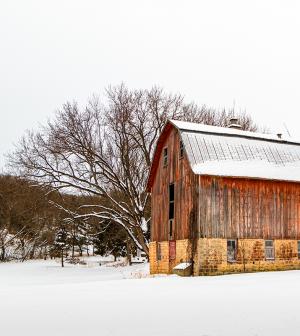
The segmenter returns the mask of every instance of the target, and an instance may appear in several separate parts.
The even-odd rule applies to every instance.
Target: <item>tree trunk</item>
[[[64,252],[62,248],[61,253],[61,266],[64,267],[64,253],[63,255]]]
[[[130,241],[128,238],[126,242],[127,248],[127,259],[129,267],[131,264],[132,266],[131,258],[131,254]]]
[[[48,259],[47,258],[47,248],[45,245],[44,250],[44,254],[43,252],[44,256],[44,260]]]
[[[138,227],[136,231],[136,235],[139,243],[140,243],[141,246],[143,251],[146,253],[147,257],[149,257],[149,248],[147,242],[146,242],[144,234],[141,228],[142,227]]]
[[[5,252],[5,247],[6,246],[2,245],[1,250],[2,251],[0,259],[1,261],[5,261],[5,256],[6,250]]]
[[[73,227],[73,231],[72,244],[72,258],[74,258],[75,254],[75,250],[76,234],[76,226],[74,223]]]
[[[75,254],[75,238],[73,238],[72,243],[72,258],[74,258]]]
[[[29,259],[30,257],[30,259],[34,259],[35,255],[36,244],[36,240],[34,240],[31,252],[30,253]]]

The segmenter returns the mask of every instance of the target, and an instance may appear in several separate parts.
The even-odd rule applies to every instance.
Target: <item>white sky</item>
[[[293,136],[299,139],[300,105],[299,93],[300,71],[300,2],[296,0],[218,0],[179,0],[94,0],[18,0],[0,0],[0,170],[4,163],[3,154],[13,148],[12,143],[17,142],[25,130],[37,127],[39,122],[43,122],[67,100],[77,100],[83,104],[92,94],[102,92],[104,87],[124,82],[131,88],[148,88],[155,84],[162,86],[168,91],[181,93],[200,104],[217,107],[232,107],[234,101],[237,108],[246,109],[256,121],[267,126],[274,132],[281,131],[285,122]]]

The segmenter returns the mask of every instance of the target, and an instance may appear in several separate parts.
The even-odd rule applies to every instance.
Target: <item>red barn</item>
[[[171,273],[174,268],[186,274],[218,274],[245,271],[297,269],[300,265],[300,142],[282,138],[280,135],[259,134],[238,129],[236,121],[227,128],[170,120],[166,125],[159,138],[154,156],[147,187],[152,196],[152,212],[150,254],[150,263],[151,273]]]

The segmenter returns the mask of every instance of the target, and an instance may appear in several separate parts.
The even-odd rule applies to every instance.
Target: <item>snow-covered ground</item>
[[[97,260],[90,258],[87,266],[68,266],[63,269],[54,261],[34,261],[22,263],[12,263],[0,264],[0,336],[72,336],[85,335],[116,336],[166,336],[170,335],[190,336],[255,336],[300,335],[300,316],[299,312],[300,292],[300,271],[247,274],[213,277],[182,278],[175,276],[147,277],[148,265],[134,265],[130,267],[116,267],[98,266]]]

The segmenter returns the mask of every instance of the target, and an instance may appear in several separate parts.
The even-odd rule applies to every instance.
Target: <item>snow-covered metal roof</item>
[[[174,125],[180,132],[191,167],[195,174],[204,175],[258,178],[300,182],[300,142],[289,138],[284,138],[280,139],[277,135],[263,134],[228,128],[218,127],[186,122],[170,120],[170,123]]]

